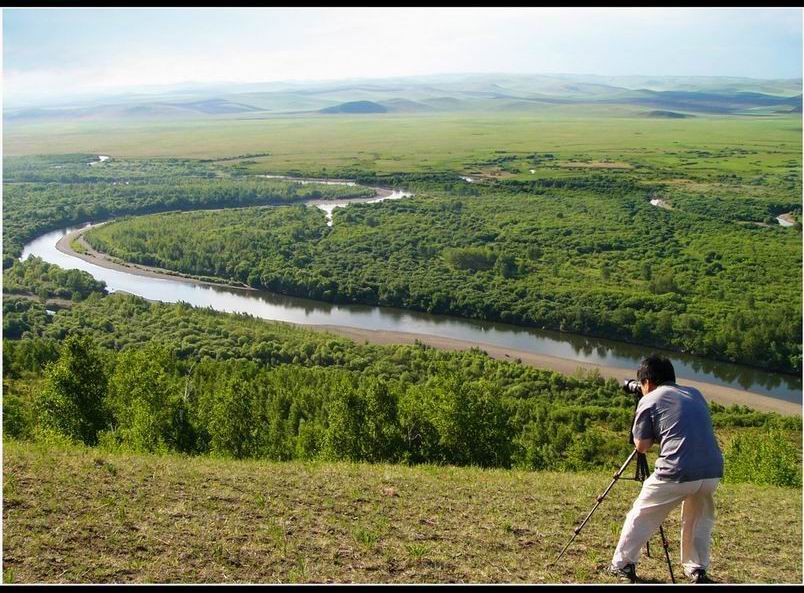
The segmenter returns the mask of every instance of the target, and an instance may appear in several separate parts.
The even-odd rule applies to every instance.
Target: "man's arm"
[[[636,449],[639,453],[644,453],[648,451],[653,444],[653,439],[647,438],[649,439],[634,439],[634,445]]]
[[[651,447],[654,442],[656,435],[653,424],[651,406],[644,398],[638,403],[632,430],[632,439],[635,447],[639,453],[644,453]]]

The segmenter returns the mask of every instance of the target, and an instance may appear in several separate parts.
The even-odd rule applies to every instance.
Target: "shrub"
[[[759,431],[747,431],[736,435],[730,443],[725,455],[725,465],[724,480],[731,482],[750,482],[756,484],[795,487],[802,487],[801,466],[801,453],[791,441],[787,434],[779,430],[772,429]]]

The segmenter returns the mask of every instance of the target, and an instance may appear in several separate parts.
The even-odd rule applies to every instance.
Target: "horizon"
[[[616,79],[627,82],[627,80],[653,79],[664,82],[679,79],[690,82],[709,80],[725,81],[792,82],[802,83],[804,77],[768,78],[735,76],[634,74],[609,76],[585,73],[557,72],[445,72],[421,75],[374,77],[356,77],[329,79],[299,80],[292,79],[251,81],[188,80],[171,83],[122,87],[105,92],[89,92],[26,104],[3,105],[4,113],[30,109],[56,110],[93,105],[114,105],[116,101],[125,101],[135,97],[172,102],[164,95],[172,93],[199,93],[203,92],[240,94],[252,92],[270,93],[287,91],[283,86],[304,88],[320,86],[321,88],[344,83],[381,83],[387,81],[413,81],[425,79],[472,78],[516,77],[525,79],[546,78],[565,78],[576,81],[588,81],[597,80],[596,84],[604,84],[633,91],[646,90],[655,85],[634,84],[630,86],[622,86],[622,82],[611,84]],[[257,89],[272,85],[281,87],[276,89]],[[789,96],[798,96],[802,94],[803,88],[797,93]],[[233,87],[237,90],[226,90]]]
[[[308,9],[3,9],[5,106],[15,107],[93,96],[98,97],[174,87],[201,85],[322,84],[351,80],[372,80],[463,75],[638,77],[677,78],[742,78],[760,80],[799,80],[802,75],[802,9],[600,9],[464,8]]]

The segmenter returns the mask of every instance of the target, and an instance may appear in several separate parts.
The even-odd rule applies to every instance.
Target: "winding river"
[[[497,323],[376,306],[334,304],[280,295],[269,292],[203,284],[180,278],[155,277],[131,271],[104,267],[57,249],[57,243],[66,235],[84,227],[73,227],[47,233],[33,240],[24,247],[21,259],[36,256],[67,269],[80,269],[105,282],[110,292],[123,291],[152,300],[166,302],[186,302],[194,306],[209,307],[222,312],[245,313],[265,319],[304,325],[320,325],[425,335],[474,343],[479,347],[490,346],[620,369],[635,369],[649,348],[613,341]],[[680,378],[726,387],[801,405],[802,400],[802,377],[767,372],[739,365],[668,352]],[[308,202],[326,211],[328,224],[332,224],[332,209],[356,202],[372,202],[408,197],[410,193],[379,190],[376,197],[368,199]],[[328,181],[332,183],[354,183],[345,181]]]

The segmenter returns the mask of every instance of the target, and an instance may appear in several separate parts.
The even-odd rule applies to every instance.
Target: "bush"
[[[31,423],[30,412],[23,399],[13,394],[9,394],[6,386],[6,393],[4,394],[2,408],[3,438],[25,439],[30,436]]]
[[[738,434],[731,441],[725,455],[725,468],[724,479],[729,482],[750,482],[756,484],[795,487],[802,487],[801,462],[801,453],[791,441],[787,434],[779,430],[772,429],[759,431],[749,431]]]

